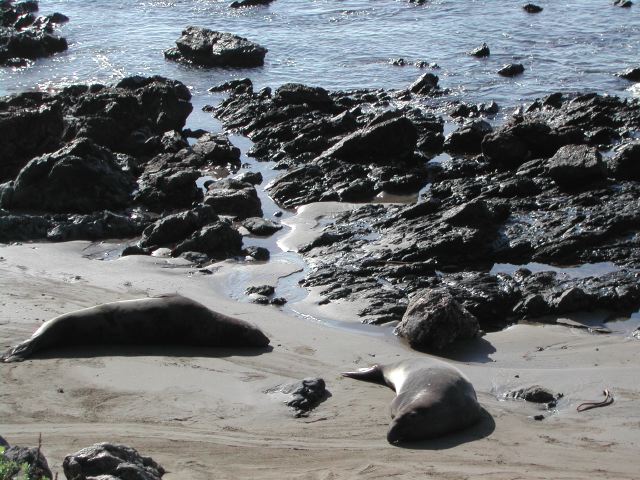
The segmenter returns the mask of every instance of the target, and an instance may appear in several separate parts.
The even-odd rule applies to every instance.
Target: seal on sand
[[[113,302],[64,314],[47,321],[27,340],[7,350],[0,358],[2,362],[22,361],[34,353],[51,347],[98,344],[123,345],[174,345],[220,347],[266,347],[270,340],[256,327],[242,320],[236,319],[210,310],[200,303],[179,295],[165,295],[156,297]]]
[[[386,439],[391,443],[420,440],[437,437],[472,425],[480,419],[482,410],[477,401],[476,393],[472,385],[462,372],[447,363],[438,360],[425,358],[416,358],[385,365],[377,365],[352,372],[343,372],[343,376],[370,381],[383,382],[396,391],[396,397],[391,404],[391,414],[392,420]]]

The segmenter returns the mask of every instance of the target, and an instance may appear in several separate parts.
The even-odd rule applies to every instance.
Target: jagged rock
[[[212,207],[205,205],[198,205],[194,209],[169,215],[160,219],[145,229],[140,240],[139,245],[144,248],[158,247],[173,244],[184,240],[196,231],[209,224],[219,221],[219,219]]]
[[[43,207],[52,212],[73,212],[86,213],[108,208],[123,208],[130,204],[135,183],[130,175],[120,168],[111,152],[97,145],[88,139],[77,139],[56,152],[33,159],[21,170],[12,186],[12,193],[2,195],[2,207],[9,209],[32,209],[39,210]]]
[[[274,102],[285,105],[290,105],[305,104],[313,106],[324,107],[334,104],[326,90],[320,87],[312,87],[301,84],[293,83],[287,83],[277,89],[273,97]]]
[[[479,325],[477,319],[463,307],[449,294],[443,290],[428,290],[411,302],[400,323],[395,329],[395,333],[407,340],[413,348],[422,348],[438,350],[442,350],[451,343],[457,340],[477,337],[480,333]]]
[[[228,164],[240,166],[240,149],[232,145],[228,137],[222,134],[214,134],[206,133],[199,138],[192,148],[193,152],[200,157],[207,163],[211,165],[216,165],[225,166]]]
[[[538,385],[534,385],[529,387],[525,387],[508,392],[505,396],[509,398],[522,399],[529,402],[536,403],[547,403],[555,401],[557,397],[553,392],[546,388]]]
[[[115,213],[108,211],[104,211],[86,215],[72,215],[62,219],[51,221],[46,233],[46,239],[50,241],[99,240],[107,238],[130,238],[138,236],[150,222],[147,216],[138,212],[132,215]]]
[[[425,73],[420,77],[409,87],[409,91],[416,94],[423,95],[428,95],[434,91],[439,89],[438,84],[439,79],[436,75],[429,73]]]
[[[216,92],[229,91],[236,95],[238,94],[249,93],[249,94],[253,93],[253,85],[252,81],[248,78],[241,79],[236,79],[228,81],[216,86],[209,88],[209,92]]]
[[[599,152],[595,148],[584,145],[567,145],[559,149],[556,153],[547,163],[548,174],[559,186],[570,188],[580,188],[587,184],[604,179],[606,175],[605,165]]]
[[[16,478],[29,478],[40,479],[44,478],[52,480],[53,476],[45,457],[38,447],[28,447],[10,446],[5,442],[6,446],[2,456],[6,461],[13,462],[18,466],[13,472],[9,471],[3,473],[7,479]],[[21,472],[20,466],[26,463],[29,467],[29,472]]]
[[[104,443],[98,443],[88,447],[84,448],[73,454],[66,456],[63,463],[64,474],[68,480],[86,480],[92,477],[109,476],[121,479],[134,480],[158,480],[166,473],[163,468],[149,457],[143,457],[133,448],[123,445]]]
[[[174,258],[185,252],[190,251],[203,253],[215,259],[223,259],[240,254],[242,247],[242,238],[240,234],[227,223],[219,221],[198,230],[185,240],[179,243],[176,247],[172,249],[171,254]]]
[[[252,258],[258,261],[268,261],[270,257],[270,253],[269,250],[263,247],[250,246],[245,248],[244,252],[247,256]]]
[[[490,49],[486,43],[483,43],[482,45],[476,48],[469,52],[469,55],[474,56],[480,58],[488,57],[490,54]]]
[[[288,396],[289,398],[285,403],[294,410],[296,417],[306,416],[313,409],[330,396],[330,394],[326,388],[325,381],[321,378],[306,378],[298,382],[277,386],[267,390],[267,393],[279,392]]]
[[[241,8],[255,6],[264,6],[268,5],[275,0],[238,0],[240,1],[235,1],[230,4],[230,8]]]
[[[270,296],[274,294],[275,290],[274,286],[268,285],[262,285],[258,286],[252,286],[247,288],[245,292],[248,295],[255,294],[265,296]]]
[[[497,73],[502,76],[508,77],[512,77],[523,73],[526,70],[522,64],[507,64],[502,67]]]
[[[254,185],[260,185],[263,181],[263,175],[259,172],[253,172],[247,171],[249,172],[244,172],[233,177],[236,180]]]
[[[620,77],[630,81],[636,82],[640,82],[640,67],[635,67],[637,68],[630,68],[624,71],[617,74]]]
[[[465,123],[458,129],[450,134],[445,140],[444,149],[449,152],[467,154],[479,153],[483,150],[481,146],[483,140],[486,135],[492,132],[492,128],[490,124],[483,120],[473,120]]]
[[[263,65],[267,49],[242,37],[230,33],[213,31],[205,28],[191,26],[182,31],[182,35],[176,42],[177,47],[170,48],[165,53],[165,57],[172,60],[208,67],[253,67]]]
[[[621,148],[617,152],[607,163],[608,168],[615,178],[625,180],[640,181],[640,142],[636,141],[628,144]]]
[[[537,5],[530,3],[527,4],[523,6],[523,8],[527,13],[538,13],[543,11],[543,8]]]
[[[209,186],[204,201],[205,204],[212,206],[219,215],[230,215],[242,218],[253,217],[258,217],[262,215],[261,204],[256,191],[255,187],[250,184],[229,178],[215,182]]]
[[[190,169],[167,168],[159,171],[146,172],[140,177],[139,184],[139,188],[135,195],[134,201],[147,207],[155,211],[161,211],[165,209],[186,208],[195,202],[201,200],[203,195],[201,190],[196,185],[196,180],[202,176],[198,170]]]
[[[266,219],[258,217],[252,217],[245,219],[241,224],[250,232],[255,235],[264,236],[269,236],[282,229],[282,225],[278,224]]]

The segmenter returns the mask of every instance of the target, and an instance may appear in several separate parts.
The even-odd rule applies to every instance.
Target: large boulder
[[[174,244],[184,240],[196,231],[208,224],[217,222],[219,219],[212,207],[205,205],[199,205],[194,209],[165,216],[146,228],[139,243],[141,247],[146,248]]]
[[[212,206],[218,215],[229,215],[242,218],[262,216],[261,202],[253,185],[233,179],[229,178],[212,183],[208,188],[204,201],[205,204]]]
[[[242,247],[242,236],[226,222],[219,221],[207,226],[206,226],[192,234],[189,238],[179,243],[171,252],[172,256],[176,257],[186,252],[196,252],[203,253],[213,258],[221,259],[240,254]]]
[[[407,161],[412,158],[417,142],[417,131],[415,126],[407,117],[402,116],[377,123],[373,122],[364,128],[349,135],[323,153],[321,157],[332,157],[346,162],[364,164],[370,163],[385,164],[393,164],[399,161]]]
[[[134,449],[129,446],[106,443],[98,443],[65,457],[63,464],[63,469],[67,480],[86,480],[93,477],[108,476],[129,480],[160,480],[166,471],[150,457],[143,457]]]
[[[230,33],[213,31],[205,28],[191,26],[184,29],[181,36],[176,42],[176,46],[165,51],[165,57],[169,59],[209,67],[253,67],[263,65],[267,49],[247,39]]]
[[[549,176],[559,185],[563,187],[580,188],[586,184],[601,180],[606,177],[606,170],[600,154],[596,148],[583,145],[567,145],[559,149],[553,157],[548,160],[547,167]]]
[[[451,343],[457,340],[477,337],[480,333],[479,325],[477,319],[459,303],[455,300],[453,296],[444,289],[429,289],[413,300],[409,305],[400,323],[395,330],[396,334],[406,339],[413,348],[435,350],[442,350]]]
[[[57,151],[31,160],[21,171],[12,185],[12,192],[2,196],[2,207],[10,209],[29,209],[52,212],[90,213],[97,210],[123,208],[129,205],[135,184],[133,178],[118,165],[114,156],[109,150],[98,146],[89,139],[78,139]]]

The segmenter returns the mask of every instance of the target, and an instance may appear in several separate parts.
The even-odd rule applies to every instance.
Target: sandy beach
[[[231,261],[212,264],[207,275],[183,260],[133,256],[107,261],[90,260],[82,255],[100,248],[87,242],[16,244],[0,248],[0,303],[3,312],[0,345],[3,349],[26,338],[45,320],[66,312],[106,302],[175,292],[191,297],[210,308],[252,322],[270,336],[272,351],[260,354],[211,349],[112,347],[61,350],[52,355],[1,366],[0,432],[14,445],[35,445],[40,434],[52,471],[61,473],[64,456],[97,441],[122,442],[164,465],[167,480],[182,479],[290,478],[294,479],[379,478],[461,479],[465,478],[528,479],[638,478],[633,459],[638,450],[640,419],[640,389],[638,385],[637,340],[617,335],[598,335],[557,325],[517,325],[454,349],[449,360],[472,380],[486,414],[480,425],[460,433],[402,448],[386,443],[392,389],[340,377],[340,371],[423,355],[408,348],[392,335],[345,329],[297,317],[272,306],[262,306],[230,299],[225,289],[231,275],[250,284],[270,283],[292,272],[292,266]],[[268,388],[312,376],[324,377],[331,395],[306,417],[295,418],[278,394],[265,394]],[[501,396],[509,389],[538,384],[565,395],[552,413],[521,401],[505,400]],[[287,223],[297,226],[282,242],[290,247],[313,238],[313,205]],[[616,399],[612,406],[578,413],[575,406],[586,401],[601,400],[604,387],[611,390]],[[332,316],[343,312],[344,321],[349,322],[349,309],[332,307]],[[545,420],[536,422],[532,416],[543,413]]]

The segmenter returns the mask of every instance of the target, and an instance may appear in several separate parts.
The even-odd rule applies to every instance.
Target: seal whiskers
[[[387,436],[389,443],[420,440],[437,437],[471,426],[480,419],[482,411],[477,401],[477,397],[473,386],[460,370],[442,361],[425,358],[417,358],[384,365],[375,365],[369,368],[341,373],[344,376],[361,380],[384,382],[396,391],[396,397],[391,404],[391,414],[392,420]]]

